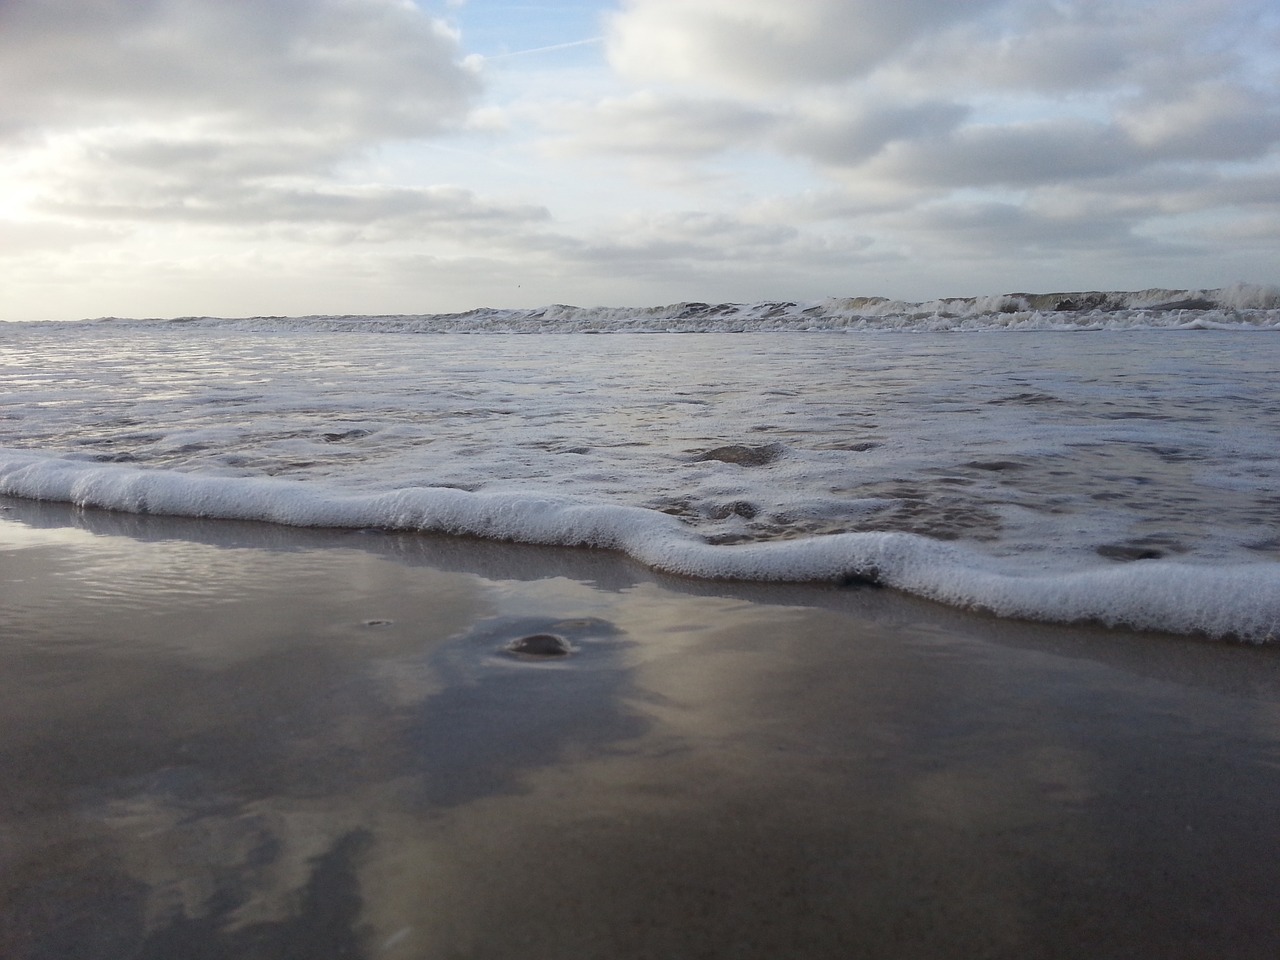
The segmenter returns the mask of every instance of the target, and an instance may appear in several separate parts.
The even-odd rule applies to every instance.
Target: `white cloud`
[[[458,37],[408,4],[387,0],[280,0],[251,6],[207,0],[42,0],[0,5],[0,131],[12,136],[56,129],[170,119],[188,124],[195,118],[227,133],[282,129],[322,131],[334,138],[425,135],[458,121],[480,90],[475,74],[458,63]]]
[[[364,210],[373,220],[385,219],[388,197],[407,204],[410,215],[436,203],[431,197],[392,192],[380,201],[336,193],[324,184],[343,166],[386,140],[437,135],[460,124],[481,91],[478,76],[459,62],[458,36],[406,3],[389,0],[287,0],[252,6],[203,0],[103,0],[89,4],[72,0],[44,0],[40,3],[0,4],[0,136],[0,150],[23,157],[32,211],[126,222],[164,218],[197,222],[290,218],[315,219],[318,211]]]
[[[934,257],[999,258],[1022,251],[1096,267],[1095,250],[1145,263],[1162,253],[1181,258],[1191,247],[1153,242],[1162,229],[1172,237],[1195,232],[1178,217],[1233,217],[1264,202],[1266,170],[1280,160],[1280,82],[1280,59],[1275,54],[1280,16],[1263,0],[1194,0],[1097,2],[887,3],[814,0],[785,4],[757,0],[628,0],[608,24],[608,50],[615,69],[642,91],[563,115],[578,128],[577,145],[685,167],[770,152],[811,162],[811,186],[790,195],[753,196],[753,208],[787,222],[840,224],[879,236],[881,249],[928,249]]]
[[[993,0],[797,0],[784,3],[773,0],[626,0],[620,13],[610,19],[607,41],[610,60],[622,74],[637,80],[714,86],[740,93],[757,93],[837,82],[864,75],[911,44],[960,19],[979,15]]]
[[[58,222],[0,221],[0,257],[29,254],[49,250],[63,251],[89,244],[102,243],[119,239],[119,232],[102,226],[84,226],[76,224]]]

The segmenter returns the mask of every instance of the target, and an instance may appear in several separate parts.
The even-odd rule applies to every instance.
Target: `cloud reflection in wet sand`
[[[0,653],[0,713],[9,732],[0,748],[4,955],[22,960],[86,955],[162,958],[541,956],[895,956],[911,950],[1030,957],[1129,943],[1175,957],[1194,939],[1241,957],[1272,955],[1280,940],[1270,899],[1280,875],[1280,852],[1262,831],[1278,781],[1277,670],[1271,652],[995,622],[876,592],[681,584],[613,559],[485,544],[468,560],[456,541],[431,561],[431,539],[293,531],[279,544],[275,528],[130,518],[132,533],[68,531],[74,511],[29,507],[48,522],[2,540],[4,568],[24,574]],[[555,661],[518,660],[503,649],[510,639],[541,632],[564,636],[575,653]]]

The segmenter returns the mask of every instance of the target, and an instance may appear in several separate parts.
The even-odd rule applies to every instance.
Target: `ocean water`
[[[620,551],[653,568],[692,577],[872,584],[999,615],[1064,622],[1083,621],[1252,641],[1280,637],[1280,336],[1280,309],[1257,290],[1101,300],[1002,298],[907,307],[874,303],[683,305],[658,311],[587,311],[569,308],[421,318],[276,318],[0,324],[0,493],[117,510],[320,526],[417,530]]]

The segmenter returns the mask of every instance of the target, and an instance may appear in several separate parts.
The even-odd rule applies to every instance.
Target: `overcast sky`
[[[482,306],[645,305],[697,299],[743,301],[877,295],[908,299],[1021,291],[1203,287],[1280,281],[1280,3],[1270,0],[575,0],[560,3],[403,0],[0,0],[0,318],[442,312]]]

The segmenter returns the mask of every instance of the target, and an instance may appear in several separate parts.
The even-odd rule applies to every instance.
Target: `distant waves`
[[[1187,329],[1280,330],[1280,287],[1243,285],[1217,289],[1154,289],[1126,292],[1017,293],[912,303],[877,297],[834,298],[816,301],[765,301],[747,304],[690,302],[640,308],[555,305],[526,309],[481,308],[461,313],[410,315],[325,315],[286,317],[138,319],[104,318],[90,322],[117,325],[186,325],[260,331],[304,329],[329,332],[438,333],[695,333],[853,331],[934,331]]]

